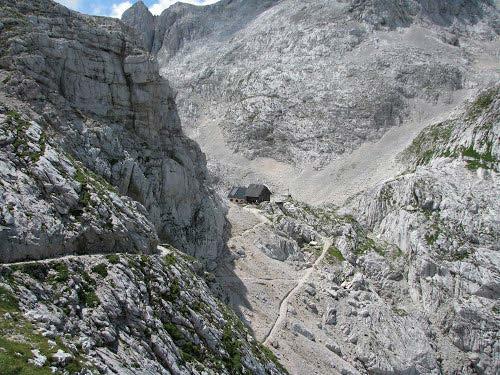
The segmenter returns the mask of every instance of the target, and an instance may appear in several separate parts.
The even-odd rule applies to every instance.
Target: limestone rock
[[[79,367],[85,373],[99,368],[101,372],[130,373],[144,372],[159,374],[167,373],[186,374],[233,374],[239,371],[262,375],[286,374],[275,359],[269,355],[241,323],[235,314],[213,296],[204,281],[194,273],[194,267],[184,259],[184,253],[171,249],[160,255],[139,255],[121,254],[68,257],[62,259],[0,266],[0,299],[11,301],[9,308],[16,321],[15,326],[0,316],[2,339],[19,347],[19,338],[29,326],[31,340],[27,348],[33,347],[33,366],[41,365],[45,356],[47,366],[55,367],[58,372],[70,372]],[[57,319],[56,339],[49,350],[44,342],[49,342],[39,332],[48,329]],[[36,368],[28,367],[26,371],[36,372]],[[4,330],[7,324],[11,324],[8,332]],[[11,348],[8,355],[15,356]]]
[[[159,76],[157,63],[144,50],[132,31],[116,20],[88,16],[73,12],[48,0],[32,1],[6,1],[2,2],[1,21],[9,20],[9,31],[0,36],[4,52],[0,64],[0,73],[11,78],[3,83],[1,102],[6,108],[3,114],[10,110],[20,114],[25,121],[36,120],[38,132],[51,141],[49,149],[43,151],[43,142],[37,139],[35,134],[27,133],[26,144],[17,149],[17,156],[30,164],[35,180],[47,179],[43,186],[47,194],[52,194],[51,207],[42,210],[51,230],[63,237],[68,230],[66,219],[71,210],[78,209],[78,193],[94,203],[98,198],[90,191],[81,193],[77,184],[60,178],[45,160],[53,148],[56,154],[64,153],[63,165],[69,157],[88,171],[103,178],[103,184],[117,187],[116,198],[106,199],[106,204],[118,205],[132,217],[137,216],[142,226],[152,223],[161,241],[173,244],[194,256],[204,259],[204,263],[213,267],[224,242],[224,210],[206,183],[206,161],[199,148],[182,133],[172,90],[167,82]],[[91,226],[85,237],[69,234],[68,247],[57,252],[75,253],[75,247],[89,246],[102,252],[120,250],[119,240],[101,234],[107,227]],[[144,239],[144,234],[134,234],[134,220],[123,221],[110,210],[97,204],[89,220],[107,217],[110,228],[120,221],[131,228],[121,232],[122,237],[132,237],[130,243],[140,251],[151,252],[155,250],[157,238]],[[24,197],[33,200],[28,204],[47,205],[40,195],[24,192]],[[16,130],[4,130],[4,124],[0,133],[1,142],[11,142]],[[26,237],[12,232],[6,246],[25,241]],[[122,194],[140,203],[130,203],[135,209],[117,201]],[[27,258],[33,248],[27,248],[8,260]],[[32,233],[43,245],[53,234]],[[4,209],[3,216],[11,226],[16,216]],[[10,173],[13,164],[6,165],[4,160],[1,170]],[[15,21],[8,17],[14,13],[20,15]],[[54,237],[55,247],[64,242]],[[0,195],[6,201],[8,192],[4,191]],[[139,18],[141,3],[135,6]],[[80,245],[72,245],[73,237]]]

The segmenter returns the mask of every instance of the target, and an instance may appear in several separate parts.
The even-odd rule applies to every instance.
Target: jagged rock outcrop
[[[213,297],[204,281],[198,275],[203,267],[192,259],[185,259],[182,253],[172,250],[156,256],[114,254],[106,256],[85,256],[46,261],[0,266],[0,357],[4,373],[45,374],[49,373],[92,374],[100,373],[141,374],[285,374],[273,354],[257,343],[232,311]]]
[[[154,226],[147,217],[147,212],[143,206],[129,198],[123,196],[103,178],[95,174],[51,141],[46,131],[36,122],[8,108],[0,106],[0,207],[0,261],[7,262],[30,259],[43,259],[68,254],[87,254],[105,252],[116,252],[149,253],[156,249],[158,239]]]
[[[407,279],[411,298],[430,318],[440,335],[446,335],[446,339],[439,342],[438,346],[444,353],[450,345],[468,356],[454,371],[463,372],[494,373],[498,372],[498,364],[494,357],[499,350],[494,331],[498,331],[500,323],[495,313],[499,296],[500,261],[498,240],[500,229],[497,216],[500,211],[498,174],[500,163],[499,141],[500,137],[500,99],[498,86],[481,93],[460,116],[425,129],[400,157],[412,167],[410,172],[385,183],[350,202],[351,213],[380,239],[397,245],[409,258]],[[449,358],[443,357],[443,366],[450,366]]]
[[[151,13],[146,5],[141,1],[137,1],[133,6],[123,13],[122,19],[125,24],[132,25],[136,25],[135,29],[140,39],[141,37],[146,51],[151,51],[152,49],[155,36],[156,19]]]
[[[22,116],[31,112],[24,121],[35,120],[60,154],[63,150],[96,174],[118,188],[118,194],[127,195],[147,208],[136,215],[139,224],[145,216],[152,222],[161,241],[168,242],[189,253],[203,259],[212,268],[223,244],[224,214],[220,205],[204,182],[206,178],[205,158],[196,144],[183,135],[172,91],[167,82],[158,75],[158,66],[121,22],[111,19],[86,16],[69,10],[49,0],[25,1],[3,1],[0,16],[4,28],[0,36],[0,61],[1,91],[7,93],[2,98],[3,105]],[[45,219],[57,222],[73,222],[70,212],[64,209],[44,211]],[[95,241],[95,247],[101,246],[101,252],[115,251],[114,238],[108,236]],[[30,248],[38,245],[42,250],[52,234],[38,232],[32,236]],[[39,160],[32,160],[33,168],[44,169],[45,150],[41,150]],[[23,243],[20,232],[10,232],[12,243]],[[68,243],[79,240],[68,233]],[[45,199],[43,194],[32,198],[37,201]],[[60,232],[53,240],[60,244]],[[52,190],[52,186],[44,186],[45,192]],[[66,251],[71,253],[75,247],[70,245]],[[7,192],[1,191],[0,196],[4,200]],[[18,252],[23,259],[27,250]],[[16,157],[12,152],[12,143],[9,157]],[[4,216],[2,226],[8,225]]]
[[[334,1],[317,0],[304,3],[298,0],[272,1],[224,1],[204,7],[176,3],[155,20],[156,29],[152,52],[158,55],[163,75],[169,78],[178,92],[177,101],[184,126],[214,157],[214,172],[245,177],[247,169],[231,164],[231,150],[249,158],[266,157],[304,167],[312,164],[319,167],[354,150],[364,143],[377,140],[391,128],[402,124],[417,104],[428,103],[431,108],[439,102],[454,101],[453,92],[474,86],[478,80],[491,79],[487,77],[476,78],[483,73],[473,68],[475,60],[468,57],[483,54],[489,40],[497,37],[498,12],[490,1],[446,1],[436,2],[420,0]],[[220,147],[210,147],[220,143],[228,145],[227,163],[219,161],[221,170],[217,168]],[[144,25],[123,18],[140,32]]]
[[[291,373],[347,374],[449,374],[496,374],[499,370],[496,358],[499,348],[496,336],[500,326],[498,311],[500,269],[499,244],[500,228],[498,220],[500,187],[499,182],[500,98],[498,85],[481,92],[470,104],[457,109],[451,118],[424,129],[398,158],[407,165],[407,171],[352,198],[342,209],[332,206],[319,208],[291,200],[283,204],[263,203],[258,214],[267,216],[267,222],[244,233],[254,232],[256,236],[271,231],[296,243],[303,258],[288,259],[277,266],[269,256],[265,277],[258,281],[270,286],[271,291],[253,286],[254,280],[244,276],[260,274],[260,264],[253,269],[248,259],[235,256],[234,265],[249,304],[233,298],[239,284],[233,283],[226,291],[235,306],[270,346]],[[259,246],[253,251],[238,232],[231,240],[234,249],[243,249],[247,256],[260,260],[257,251],[267,253]],[[323,250],[310,241],[322,243],[331,238],[332,246]],[[278,306],[273,312],[267,309],[271,302]],[[291,262],[300,273],[289,271]]]

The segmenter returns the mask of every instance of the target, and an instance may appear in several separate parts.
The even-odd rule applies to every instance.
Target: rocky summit
[[[150,11],[151,2],[136,1],[119,19],[81,14],[51,0],[3,0],[0,4],[0,374],[214,374],[303,375],[358,374],[498,374],[500,370],[500,200],[500,35],[498,2],[487,0],[222,0],[207,6],[175,3],[156,16]],[[241,194],[230,202],[229,190]]]

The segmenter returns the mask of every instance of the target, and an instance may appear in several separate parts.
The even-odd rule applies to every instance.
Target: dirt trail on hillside
[[[314,263],[306,272],[298,282],[296,286],[284,297],[280,304],[279,314],[275,322],[271,328],[268,334],[265,338],[263,342],[266,346],[272,341],[276,334],[282,326],[287,316],[289,302],[298,292],[310,278],[312,274],[317,268],[318,265],[322,262],[333,242],[331,239],[325,239],[325,241],[321,255],[318,257]]]

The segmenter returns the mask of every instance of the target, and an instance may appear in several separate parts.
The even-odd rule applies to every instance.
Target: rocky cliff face
[[[31,184],[36,186],[25,202],[10,191],[12,185],[2,187],[3,210],[2,235],[10,241],[2,241],[2,254],[10,253],[3,260],[23,259],[33,249],[50,253],[73,252],[81,243],[90,244],[101,252],[130,248],[136,251],[152,251],[157,240],[150,223],[154,226],[160,239],[201,258],[212,267],[223,242],[224,213],[204,181],[206,177],[205,159],[196,144],[183,135],[171,88],[158,74],[158,66],[119,21],[81,15],[49,1],[2,2],[0,12],[2,29],[0,67],[3,114],[3,154],[10,164],[2,168],[2,177],[18,182],[25,198]],[[44,223],[47,227],[27,229],[19,218],[24,205],[36,204],[44,209],[30,213],[36,218],[27,222]],[[122,239],[115,238],[115,228],[130,227],[122,233]],[[13,166],[25,165],[26,171],[12,171]],[[129,241],[134,235],[134,227],[140,228],[137,239]],[[128,196],[139,203],[132,203],[119,195]],[[69,224],[76,225],[76,230],[70,229]],[[128,208],[127,219],[122,216]],[[53,245],[57,250],[46,250]]]
[[[496,374],[499,370],[497,358],[500,349],[496,336],[500,326],[498,311],[500,266],[499,249],[499,183],[500,97],[497,85],[485,91],[447,120],[424,129],[399,158],[409,166],[407,172],[354,197],[342,208],[331,207],[317,208],[293,201],[278,205],[262,204],[260,213],[269,219],[244,231],[230,240],[238,273],[249,272],[240,276],[249,303],[242,303],[237,294],[237,284],[222,275],[221,284],[231,284],[225,291],[262,340],[268,343],[291,373],[392,374],[410,373],[423,374]],[[252,270],[251,262],[261,261],[261,252],[269,258]],[[286,241],[290,252],[284,257],[281,244]],[[272,292],[253,286],[263,282]]]
[[[205,183],[206,173],[205,159],[198,146],[182,134],[171,87],[158,74],[158,66],[126,26],[115,20],[78,14],[48,0],[10,1],[0,3],[0,264],[0,372],[12,374],[145,374],[286,374],[274,355],[255,340],[232,311],[212,295],[204,280],[206,268],[213,268],[224,240],[224,212]],[[158,246],[159,241],[171,243],[183,251]]]
[[[213,297],[204,281],[199,277],[201,266],[193,259],[186,259],[184,254],[171,250],[155,256],[132,255],[84,256],[15,265],[0,266],[0,359],[5,373],[45,374],[55,373],[86,374],[230,374],[243,373],[279,375],[285,373],[272,353],[256,342],[231,310]]]
[[[196,137],[196,131],[212,125],[222,131],[223,142],[232,150],[249,158],[266,157],[291,164],[324,166],[330,161],[355,149],[365,142],[377,140],[392,127],[402,124],[416,103],[431,103],[453,100],[453,92],[471,86],[474,81],[471,66],[479,42],[496,38],[497,11],[490,1],[385,1],[288,1],[269,1],[221,2],[210,6],[200,7],[178,4],[166,10],[156,21],[156,30],[152,51],[158,55],[163,75],[170,78],[178,92],[178,103],[184,126]],[[140,31],[144,26],[127,17],[125,21]],[[208,134],[207,149],[215,141],[212,127]],[[199,137],[203,147],[205,137]],[[238,176],[246,175],[242,169]]]
[[[495,334],[500,324],[496,312],[499,295],[498,281],[500,265],[498,237],[499,233],[498,212],[500,212],[498,174],[499,169],[500,103],[498,86],[483,92],[459,116],[425,129],[400,157],[411,166],[410,171],[373,189],[350,203],[351,213],[379,239],[396,245],[408,256],[407,275],[408,289],[412,303],[425,312],[436,332],[437,350],[445,353],[459,350],[462,360],[456,362],[445,354],[441,358],[444,371],[496,373],[499,367],[495,357],[499,349]]]

